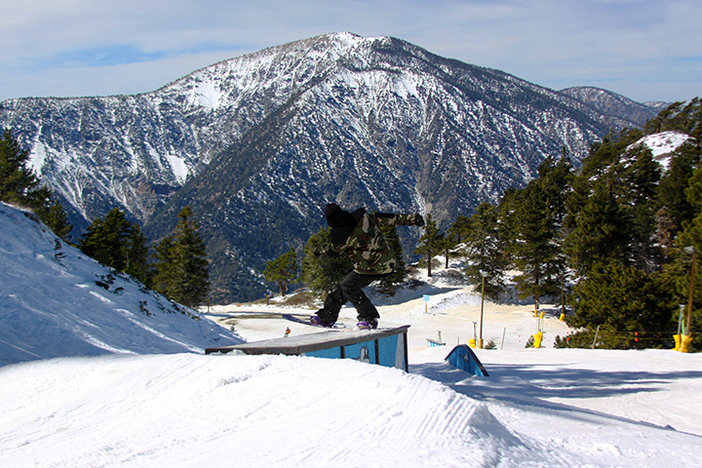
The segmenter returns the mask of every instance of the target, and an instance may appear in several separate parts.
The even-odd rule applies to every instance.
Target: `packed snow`
[[[270,338],[320,332],[314,328],[281,320],[280,312],[310,314],[310,308],[286,306],[274,299],[270,304],[217,306],[198,312],[173,305],[123,276],[104,283],[110,271],[57,240],[47,229],[18,210],[0,204],[0,364],[0,467],[106,466],[155,467],[245,466],[286,467],[428,466],[445,467],[658,467],[679,461],[686,466],[702,466],[702,355],[663,350],[627,351],[552,348],[554,337],[569,332],[557,309],[547,309],[543,319],[534,316],[533,306],[486,301],[483,308],[483,337],[496,348],[474,350],[491,376],[477,377],[450,366],[444,359],[456,343],[464,343],[480,333],[481,297],[449,270],[438,269],[432,279],[420,274],[421,286],[388,299],[373,295],[381,314],[381,327],[408,324],[410,372],[347,360],[274,355],[203,354],[205,347]],[[524,348],[529,335],[544,330],[543,349]],[[355,311],[344,307],[340,320],[353,327]],[[447,344],[429,348],[428,338]]]

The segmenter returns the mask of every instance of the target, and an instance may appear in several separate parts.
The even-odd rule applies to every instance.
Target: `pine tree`
[[[15,203],[31,208],[42,206],[48,201],[49,194],[47,190],[39,187],[39,181],[26,166],[29,159],[29,151],[21,149],[18,141],[12,137],[10,130],[6,129],[0,141],[0,201]]]
[[[130,275],[146,284],[149,283],[148,249],[145,238],[141,232],[139,225],[128,221],[124,212],[115,207],[102,219],[97,219],[92,222],[79,245],[80,250],[105,265]]]
[[[533,296],[538,306],[540,296],[560,293],[564,279],[567,263],[561,247],[563,236],[563,224],[566,213],[566,198],[569,194],[572,177],[572,168],[568,160],[563,159],[557,163],[553,158],[547,158],[539,169],[539,178],[529,183],[526,188],[520,191],[514,201],[516,205],[513,216],[515,240],[512,244],[512,260],[515,267],[523,273],[515,278],[522,297]]]
[[[0,141],[0,201],[14,203],[33,210],[48,227],[58,236],[67,241],[72,228],[68,223],[66,214],[62,206],[56,202],[51,200],[51,190],[46,186],[40,186],[40,182],[26,166],[29,159],[29,151],[21,150],[19,142],[13,138],[11,132],[6,129]]]
[[[672,247],[674,239],[682,229],[683,223],[692,220],[695,215],[695,210],[685,193],[693,174],[702,159],[702,152],[696,144],[683,144],[674,154],[671,158],[668,170],[660,179],[656,196],[656,207],[657,235],[658,241],[666,250]]]
[[[279,257],[273,260],[267,262],[266,267],[263,272],[266,280],[277,283],[280,289],[281,297],[286,295],[289,284],[295,280],[299,267],[297,259],[297,255],[294,249],[290,248],[290,250]]]
[[[677,280],[670,274],[671,268],[665,268],[661,275],[665,253],[657,239],[664,239],[663,247],[670,249],[673,244],[672,233],[678,230],[676,218],[686,217],[680,194],[675,192],[683,186],[670,178],[662,188],[659,184],[661,168],[653,159],[650,150],[634,143],[643,135],[639,130],[626,130],[617,136],[609,135],[598,145],[594,145],[589,155],[583,162],[582,172],[575,182],[573,194],[569,200],[569,222],[572,229],[566,240],[566,250],[570,256],[570,263],[578,275],[571,301],[575,314],[567,320],[572,326],[585,328],[584,333],[594,334],[596,327],[600,327],[601,347],[638,347],[660,343],[660,333],[672,333],[671,316],[682,299],[674,286]],[[680,166],[676,176],[682,176],[690,170]],[[665,198],[657,199],[660,194],[665,194]],[[644,334],[650,335],[643,341]]]
[[[505,191],[498,205],[498,237],[502,240],[505,259],[508,265],[513,265],[518,246],[519,230],[519,215],[520,195],[521,191],[515,188],[508,188]]]
[[[156,273],[154,279],[154,288],[173,300],[188,307],[195,307],[204,303],[209,291],[209,265],[206,254],[206,246],[199,234],[199,224],[192,217],[192,210],[187,206],[179,213],[177,224],[172,235],[162,240],[156,247]]]
[[[688,134],[698,139],[698,144],[702,144],[699,140],[699,133],[702,132],[702,101],[699,97],[695,97],[690,102],[686,104],[682,101],[675,102],[659,113],[657,117],[647,122],[644,127],[644,131],[648,134],[658,133],[664,131],[676,131]]]
[[[567,250],[571,264],[579,276],[586,276],[595,264],[607,263],[612,260],[625,261],[627,248],[629,242],[628,229],[628,221],[607,184],[598,184],[577,217],[576,225],[569,235],[567,241]]]
[[[454,223],[450,226],[445,235],[445,254],[446,258],[445,267],[449,269],[449,261],[451,256],[456,256],[455,249],[463,243],[469,231],[469,218],[464,215],[459,215]]]
[[[448,230],[448,234],[454,241],[456,245],[461,244],[466,237],[469,233],[470,229],[470,218],[464,215],[459,215],[454,223],[450,226]]]
[[[498,227],[498,208],[487,202],[483,202],[477,208],[475,213],[469,220],[469,227],[465,234],[465,253],[468,265],[466,269],[467,276],[476,284],[481,285],[483,276],[481,272],[485,272],[485,293],[487,297],[496,299],[504,284],[502,279],[506,266],[504,250]]]
[[[685,189],[685,193],[694,213],[694,219],[682,221],[683,228],[676,238],[676,244],[677,248],[673,249],[674,261],[667,269],[677,280],[677,287],[678,297],[689,299],[691,275],[693,267],[691,258],[695,257],[695,280],[692,288],[693,302],[690,317],[690,330],[702,330],[702,286],[702,277],[700,265],[700,254],[702,250],[702,167],[697,167],[689,181],[689,186]],[[687,252],[691,248],[694,254]],[[699,344],[692,345],[699,349]]]
[[[676,299],[673,285],[668,277],[658,274],[648,274],[634,266],[624,265],[617,261],[604,264],[596,262],[589,272],[588,279],[576,285],[573,294],[573,304],[576,311],[575,315],[567,318],[568,324],[575,328],[586,328],[591,335],[599,327],[599,348],[639,348],[656,346],[665,342],[674,330],[670,311],[676,309]]]
[[[432,261],[433,257],[441,252],[443,248],[443,234],[439,232],[435,222],[432,218],[430,213],[427,217],[423,235],[419,238],[419,243],[415,251],[416,254],[425,256],[428,270],[427,274],[430,278],[432,275]]]
[[[403,254],[400,239],[395,225],[390,226],[381,226],[380,228],[394,254],[395,260],[394,272],[380,280],[380,288],[387,294],[391,296],[395,295],[395,290],[396,286],[404,283],[406,276],[406,265],[403,258]]]
[[[62,205],[57,202],[53,202],[48,208],[42,208],[40,211],[40,216],[44,223],[58,236],[68,243],[70,234],[73,228],[68,222],[67,215]]]
[[[660,254],[656,244],[656,196],[660,174],[659,164],[653,161],[650,150],[637,146],[631,146],[642,135],[638,129],[621,133],[618,138],[609,135],[600,145],[595,145],[589,156],[583,162],[583,171],[574,185],[573,197],[569,201],[569,223],[572,230],[566,241],[566,248],[571,257],[571,264],[582,277],[595,262],[604,263],[614,260],[627,264],[634,264],[647,271],[656,270],[660,262]]]
[[[336,288],[345,275],[349,273],[353,268],[352,262],[348,256],[344,254],[333,257],[327,256],[316,256],[314,253],[317,247],[325,246],[331,244],[330,228],[322,228],[308,239],[304,249],[304,257],[302,261],[301,274],[301,280],[314,294],[326,294]]]

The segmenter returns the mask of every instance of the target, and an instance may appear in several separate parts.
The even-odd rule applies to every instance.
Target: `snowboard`
[[[343,324],[337,322],[334,326],[330,327],[326,327],[319,325],[313,323],[308,320],[306,321],[292,315],[288,314],[282,314],[282,317],[287,320],[293,322],[313,327],[322,329],[331,330],[346,329],[347,327]]]

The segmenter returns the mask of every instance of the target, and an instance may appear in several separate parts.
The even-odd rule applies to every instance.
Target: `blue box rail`
[[[237,350],[250,355],[270,354],[301,355],[325,358],[346,359],[354,359],[365,362],[390,367],[400,368],[408,372],[408,355],[407,332],[409,325],[386,329],[349,331],[333,330],[321,332],[219,347],[205,349],[205,354],[220,353],[226,353]]]

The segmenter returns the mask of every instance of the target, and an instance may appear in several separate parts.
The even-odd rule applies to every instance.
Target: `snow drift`
[[[144,354],[198,352],[225,339],[225,343],[242,342],[241,338],[207,319],[201,317],[193,310],[174,303],[163,296],[147,290],[141,284],[102,265],[58,238],[32,214],[0,203],[0,365],[38,359],[71,356],[87,356],[111,353]]]

